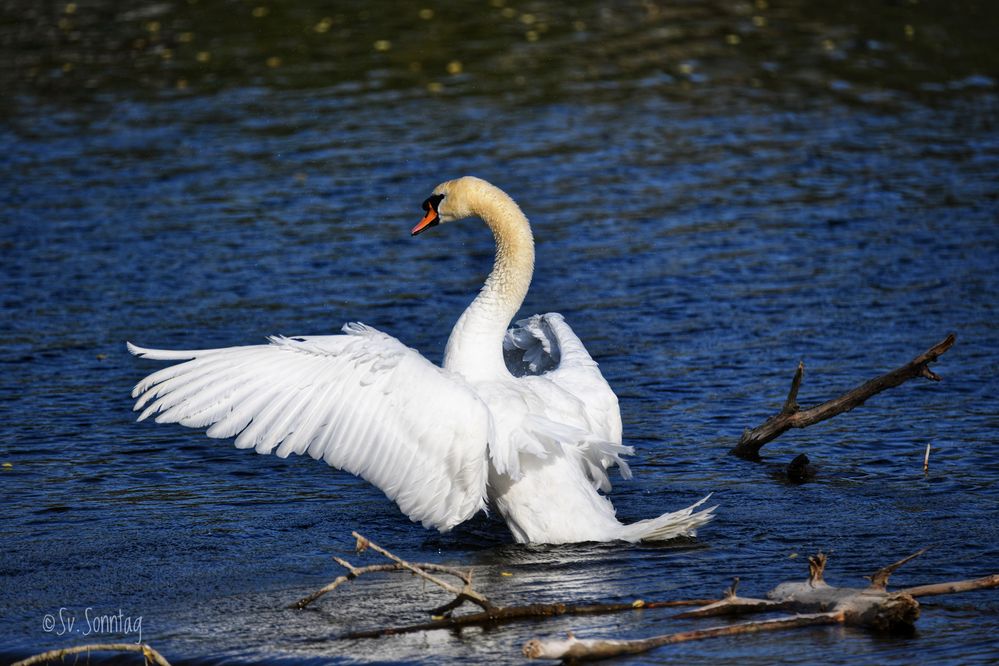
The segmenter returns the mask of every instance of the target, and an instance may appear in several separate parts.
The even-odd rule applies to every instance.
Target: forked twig
[[[325,586],[288,606],[289,608],[302,609],[308,606],[322,596],[334,590],[343,584],[367,573],[412,571],[398,563],[370,565],[362,567],[355,567],[341,557],[332,558],[349,572],[340,576]],[[468,584],[470,581],[465,572],[453,567],[429,563],[419,563],[414,565],[423,570],[457,577],[464,583]]]
[[[483,610],[488,611],[495,609],[494,605],[490,600],[473,589],[471,585],[471,577],[463,578],[465,585],[460,590],[449,583],[402,559],[363,536],[354,530],[351,535],[357,540],[357,551],[361,552],[369,547],[402,567],[450,592],[462,601],[467,600],[479,605]]]

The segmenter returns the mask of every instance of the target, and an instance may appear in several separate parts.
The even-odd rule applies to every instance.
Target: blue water
[[[588,6],[575,20],[542,3],[533,11],[550,22],[587,21],[586,32],[535,52],[517,15],[494,34],[465,16],[478,38],[458,47],[465,68],[440,90],[396,62],[370,62],[371,40],[393,25],[376,2],[374,14],[348,35],[356,68],[320,83],[321,57],[267,70],[221,71],[203,79],[152,61],[135,64],[137,75],[73,80],[86,61],[64,74],[27,73],[4,104],[0,134],[0,295],[0,480],[4,507],[0,546],[0,661],[95,640],[139,640],[138,631],[94,633],[89,617],[120,614],[173,663],[416,661],[438,663],[519,661],[520,645],[533,636],[636,637],[706,626],[657,610],[360,641],[332,641],[346,630],[417,621],[447,598],[408,577],[361,579],[301,613],[283,607],[340,574],[330,555],[370,564],[376,555],[351,555],[353,528],[409,559],[474,566],[477,586],[499,603],[689,598],[718,595],[737,574],[744,594],[759,596],[782,580],[806,575],[805,555],[825,551],[831,583],[863,585],[862,576],[923,546],[933,547],[894,576],[899,587],[996,573],[999,557],[999,135],[994,71],[975,55],[975,25],[937,27],[969,42],[967,57],[926,55],[925,44],[843,42],[843,30],[875,31],[852,15],[816,18],[808,2],[773,11],[773,40],[807,47],[799,55],[731,54],[725,31],[752,24],[734,5],[683,4],[685,32],[658,15],[641,23]],[[412,524],[377,489],[313,460],[257,456],[180,427],[134,422],[129,391],[155,365],[126,355],[123,342],[181,348],[253,344],[272,334],[324,334],[356,319],[385,330],[439,363],[449,330],[491,266],[492,237],[473,220],[409,238],[421,202],[438,182],[465,173],[487,178],[512,194],[532,221],[538,244],[536,275],[522,313],[561,311],[586,344],[619,396],[635,478],[617,482],[611,496],[622,520],[646,519],[713,493],[719,516],[692,541],[661,547],[615,545],[515,546],[501,521],[482,516],[444,536]],[[885,637],[845,629],[813,629],[670,646],[632,660],[637,663],[994,663],[999,612],[995,591],[926,599],[915,636]],[[809,406],[908,360],[954,331],[959,341],[934,367],[943,382],[912,381],[828,422],[786,435],[765,447],[762,465],[727,456],[740,433],[779,408],[798,360],[807,365],[799,402]],[[818,470],[804,486],[782,481],[781,467],[804,451]],[[238,54],[247,33],[238,25],[217,52]],[[161,35],[188,20],[180,9],[159,19]],[[850,45],[827,59],[823,37]],[[445,33],[457,9],[435,14]],[[926,444],[933,446],[928,475],[921,468]],[[933,12],[916,17],[920,37]]]

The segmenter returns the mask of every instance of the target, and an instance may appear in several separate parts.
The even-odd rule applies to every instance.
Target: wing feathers
[[[362,325],[346,325],[345,335],[298,338],[275,337],[266,345],[205,350],[177,351],[147,349],[129,344],[128,349],[135,355],[156,360],[185,361],[153,373],[138,383],[133,392],[140,421],[154,415],[157,422],[175,422],[191,427],[208,427],[207,435],[214,438],[235,437],[235,446],[283,456],[301,452],[358,475],[378,486],[414,520],[444,530],[464,521],[484,506],[487,460],[488,409],[470,388],[391,337]]]

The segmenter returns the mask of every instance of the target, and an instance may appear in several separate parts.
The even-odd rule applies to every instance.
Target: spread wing
[[[132,354],[150,359],[186,361],[155,372],[137,384],[132,394],[140,421],[155,414],[155,421],[208,429],[206,435],[215,438],[236,437],[235,446],[283,456],[304,453],[359,476],[377,486],[413,520],[445,531],[464,521],[484,507],[488,460],[487,456],[488,408],[461,379],[449,374],[391,336],[360,324],[347,324],[342,335],[269,339],[271,344],[206,350],[176,351],[145,349],[129,344]]]

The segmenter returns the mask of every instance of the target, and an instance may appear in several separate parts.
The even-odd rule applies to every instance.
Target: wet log
[[[911,379],[921,377],[937,382],[941,378],[927,367],[953,346],[956,339],[955,334],[949,334],[946,338],[901,367],[868,381],[833,399],[808,409],[801,409],[797,403],[797,397],[803,377],[804,364],[800,362],[794,376],[789,393],[781,410],[757,427],[745,430],[737,444],[729,453],[744,459],[756,461],[761,460],[759,452],[763,446],[793,428],[804,428],[858,407],[871,397],[885,390],[896,387]]]

